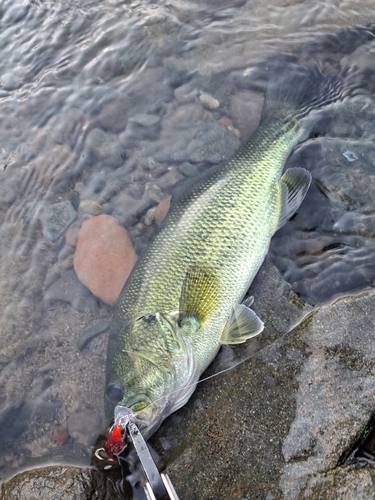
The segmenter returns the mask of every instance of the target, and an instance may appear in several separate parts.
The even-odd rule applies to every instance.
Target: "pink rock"
[[[78,236],[78,241],[74,257],[74,269],[81,282],[96,296],[109,305],[115,305],[122,288],[136,261],[137,257],[127,232],[123,227],[119,225],[116,218],[103,214],[87,220],[83,223]]]
[[[159,226],[167,214],[170,208],[171,196],[168,196],[168,197],[164,199],[159,203],[155,209],[154,214],[155,221]]]
[[[63,444],[67,442],[69,438],[69,433],[67,428],[55,428],[53,432],[54,441],[59,444]]]

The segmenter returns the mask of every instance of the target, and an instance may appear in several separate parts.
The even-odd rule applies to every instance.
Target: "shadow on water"
[[[100,301],[79,281],[74,270],[75,234],[86,219],[102,214],[112,215],[127,230],[139,255],[157,230],[156,206],[172,193],[175,184],[231,157],[256,128],[262,106],[266,58],[276,53],[291,53],[301,65],[317,64],[325,74],[354,75],[359,88],[354,96],[315,115],[311,138],[293,151],[286,166],[303,166],[312,172],[313,183],[298,214],[272,240],[269,257],[302,299],[292,322],[269,327],[263,336],[241,347],[223,349],[207,375],[235,366],[289,331],[317,304],[373,285],[375,277],[374,252],[374,145],[375,27],[347,29],[336,35],[341,26],[364,22],[365,14],[345,18],[326,1],[320,15],[316,17],[317,1],[308,13],[295,6],[251,7],[249,2],[174,2],[146,5],[141,2],[43,1],[6,1],[0,5],[0,237],[0,473],[3,480],[30,466],[46,462],[89,464],[96,439],[104,427],[103,396],[106,337],[98,337],[81,354],[75,345],[81,333],[95,323],[112,319],[113,307]],[[267,317],[268,306],[255,302],[257,308]]]

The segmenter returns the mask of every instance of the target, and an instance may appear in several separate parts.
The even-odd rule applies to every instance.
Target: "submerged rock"
[[[109,305],[115,305],[119,294],[137,259],[132,243],[126,230],[120,226],[115,218],[104,214],[85,221],[80,231],[74,259],[74,268],[81,282],[90,289],[93,294]]]
[[[168,196],[168,197],[161,201],[157,206],[153,214],[156,224],[160,225],[162,221],[163,221],[169,210],[171,201],[171,196]]]
[[[254,132],[258,126],[262,110],[264,97],[261,93],[250,91],[243,91],[232,96],[230,100],[230,109],[234,126],[240,130],[242,141],[246,142]]]
[[[51,285],[45,293],[44,300],[48,302],[59,300],[70,303],[75,310],[82,312],[88,310],[97,308],[97,301],[88,288],[81,283],[73,269],[70,269],[60,278]]]
[[[130,118],[129,121],[140,125],[144,127],[149,127],[154,125],[160,122],[160,117],[155,115],[143,114],[137,114]]]
[[[70,436],[74,439],[76,443],[87,445],[93,445],[100,433],[102,424],[101,419],[99,415],[89,410],[85,410],[69,415],[67,419],[67,428]]]
[[[43,237],[51,241],[56,241],[66,230],[76,218],[77,214],[70,201],[64,201],[48,206],[44,205],[39,208],[36,216],[40,221],[42,225],[42,229]]]

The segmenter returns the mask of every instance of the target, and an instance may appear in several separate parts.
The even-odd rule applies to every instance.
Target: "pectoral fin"
[[[237,344],[245,342],[248,339],[257,335],[263,331],[264,324],[252,309],[250,309],[243,304],[238,304],[233,308],[232,313],[223,331],[221,341],[224,344]]]
[[[311,182],[311,174],[306,170],[302,168],[289,168],[282,176],[279,184],[281,200],[281,208],[280,217],[278,223],[277,230],[281,228],[295,213],[301,204],[306,194]]]
[[[100,323],[95,325],[89,329],[84,332],[79,338],[77,342],[77,345],[80,351],[84,351],[83,350],[88,344],[91,340],[102,333],[106,332],[110,327],[111,323],[109,322],[102,322]]]
[[[179,306],[179,319],[180,323],[184,318],[195,317],[201,326],[213,313],[220,303],[220,286],[219,282],[211,268],[200,263],[192,265],[188,269],[183,283]]]

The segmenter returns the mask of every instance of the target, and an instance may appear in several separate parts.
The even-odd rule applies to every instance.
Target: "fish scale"
[[[200,375],[212,360],[223,343],[240,343],[260,332],[264,325],[252,310],[240,304],[264,259],[273,233],[293,215],[305,196],[311,177],[304,169],[290,169],[282,176],[283,166],[292,148],[298,140],[300,125],[299,119],[315,105],[320,106],[337,98],[340,86],[338,82],[302,69],[303,102],[298,102],[298,92],[284,82],[280,90],[268,89],[261,125],[247,144],[227,163],[211,169],[172,197],[171,208],[157,235],[136,264],[121,293],[110,331],[107,361],[107,413],[110,420],[115,405],[127,406],[140,413],[144,433],[147,437],[158,427],[163,419],[187,401],[194,389]]]

